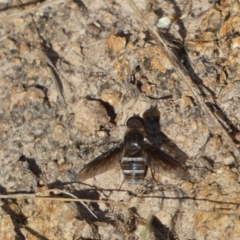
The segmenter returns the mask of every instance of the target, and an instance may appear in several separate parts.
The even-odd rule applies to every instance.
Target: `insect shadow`
[[[42,235],[32,228],[28,226],[27,222],[27,218],[21,211],[20,207],[19,207],[16,199],[10,200],[7,199],[2,201],[5,203],[1,206],[2,209],[10,218],[14,227],[15,235],[15,240],[22,240],[26,239],[24,235],[21,230],[23,228],[29,232],[38,239],[43,240],[47,240],[49,239]],[[16,208],[17,206],[19,209],[19,211],[15,210]]]
[[[161,127],[160,123],[161,121],[160,112],[157,108],[156,106],[152,107],[151,107],[143,113],[143,117],[145,124],[146,137],[151,144],[156,148],[158,149],[160,148],[164,149],[167,153],[168,154],[174,157],[180,164],[185,165],[186,160],[188,159],[188,155],[184,152],[170,139],[161,131]]]
[[[150,221],[150,230],[153,232],[155,239],[162,239],[177,240],[174,235],[169,228],[168,228],[164,225],[162,223],[157,217],[153,216],[152,217]]]
[[[25,155],[21,155],[19,158],[19,161],[23,162],[27,162],[28,164],[29,170],[38,178],[40,178],[40,176],[42,173],[41,169],[38,165],[35,159],[31,158],[27,158]]]
[[[89,214],[89,210],[85,207],[83,207],[81,203],[76,203],[75,201],[74,205],[77,209],[78,214],[78,218],[81,220],[84,220],[88,222],[89,223],[93,223],[97,221],[105,222],[108,223],[113,224],[113,221],[110,217],[106,216],[109,214],[109,211],[107,210],[102,211],[100,208],[99,204],[96,202],[91,202],[89,206],[94,213],[95,215],[96,213],[97,217],[96,219],[92,214]],[[88,189],[84,190],[78,190],[74,192],[74,195],[78,196],[78,198],[85,199],[94,200],[98,200],[100,199],[100,195],[97,190],[93,189],[90,190]]]

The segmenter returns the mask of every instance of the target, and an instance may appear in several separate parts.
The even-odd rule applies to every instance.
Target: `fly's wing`
[[[87,180],[85,179],[91,178],[104,172],[112,168],[118,164],[120,165],[119,163],[122,157],[123,153],[123,143],[122,143],[117,146],[102,154],[87,164],[77,175],[76,179],[82,181]]]
[[[178,162],[170,156],[161,150],[157,148],[146,142],[144,144],[144,149],[147,154],[149,158],[149,164],[153,173],[153,174],[158,173],[165,176],[173,178],[177,178],[188,179],[189,175],[185,168]]]

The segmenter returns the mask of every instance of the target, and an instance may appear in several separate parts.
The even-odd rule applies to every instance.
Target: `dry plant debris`
[[[239,66],[240,46],[239,29],[240,5],[238,0],[202,1],[145,1],[120,0],[108,1],[0,1],[0,99],[0,137],[1,141],[0,156],[1,163],[0,174],[0,239],[7,239],[211,239],[240,239],[239,207],[240,199],[239,170],[240,116],[239,112],[240,78]],[[164,176],[155,176],[162,184],[156,184],[149,174],[140,186],[123,183],[123,173],[114,168],[84,183],[74,183],[74,177],[85,164],[123,139],[126,120],[134,114],[144,115],[149,121],[149,138],[162,143],[162,148],[179,161],[186,164],[191,180],[181,181]],[[157,28],[157,23],[164,18],[173,20],[164,31]]]

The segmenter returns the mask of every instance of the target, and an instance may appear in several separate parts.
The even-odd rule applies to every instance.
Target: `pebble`
[[[148,61],[149,66],[146,66],[146,68],[150,69],[150,70],[162,73],[166,73],[166,71],[172,69],[172,64],[170,64],[169,60],[166,54],[160,51],[158,47],[152,46],[148,47],[147,47],[139,51],[138,56],[140,62]]]
[[[111,89],[105,89],[101,95],[100,99],[101,98],[104,101],[109,103],[110,105],[115,106],[121,99],[122,95],[121,93],[116,91],[112,91]]]
[[[120,50],[124,50],[126,46],[126,38],[124,37],[120,37],[113,34],[111,34],[107,40],[106,43],[107,49],[108,49],[113,52],[116,53],[118,53],[122,51]]]
[[[229,155],[225,157],[224,158],[223,160],[225,165],[230,165],[234,163],[235,162],[235,158],[231,155]]]
[[[240,48],[240,37],[236,37],[232,39],[231,49]]]
[[[75,114],[74,126],[78,128],[80,131],[87,132],[92,134],[96,132],[98,130],[100,130],[100,126],[104,126],[108,123],[110,119],[108,115],[106,110],[102,104],[97,101],[92,101],[84,99],[81,99],[76,103],[74,112]]]

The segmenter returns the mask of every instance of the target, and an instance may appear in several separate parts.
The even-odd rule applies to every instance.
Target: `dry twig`
[[[130,208],[126,206],[127,203],[111,200],[112,199],[107,200],[103,200],[81,199],[77,198],[76,196],[68,192],[57,189],[47,189],[36,193],[26,194],[12,194],[0,195],[0,199],[33,199],[47,201],[53,201],[70,202],[68,201],[74,202],[78,202],[82,203],[95,218],[97,218],[95,214],[88,208],[84,202],[93,203],[104,203],[108,205],[112,204],[116,206],[123,207],[128,210]],[[240,217],[240,214],[235,211],[230,211],[225,210],[231,206],[239,206],[240,202],[235,202],[225,201],[223,202],[209,199],[205,199],[184,198],[184,201],[188,201],[190,207],[185,207],[181,206],[181,210],[188,212],[188,211],[195,212],[203,212],[215,214],[231,215],[235,216]],[[38,196],[41,194],[46,193],[51,192],[57,192],[65,194],[73,198],[56,197],[42,196]],[[164,201],[171,201],[175,200],[178,201],[182,198],[176,197],[170,197],[158,195],[156,196],[149,196],[152,198],[164,199]],[[201,206],[201,202],[206,202],[213,203],[212,208],[208,204],[208,209],[203,209]],[[216,204],[220,207],[222,204],[225,211],[216,211]],[[164,210],[167,209],[176,209],[180,206],[164,206]],[[148,202],[149,203],[138,203],[138,205],[149,207],[152,204]],[[140,198],[144,198],[144,196],[139,196],[135,195],[132,199],[134,198],[138,199]],[[228,206],[225,209],[224,206]],[[109,191],[113,191],[112,189]],[[199,206],[195,207],[192,206]]]
[[[129,4],[136,14],[138,18],[149,31],[159,47],[162,52],[166,53],[167,57],[168,55],[169,60],[174,67],[177,73],[180,78],[188,87],[191,91],[193,96],[197,101],[205,114],[212,123],[212,124],[220,129],[224,137],[226,142],[231,146],[234,154],[237,160],[237,162],[240,162],[240,154],[238,149],[232,139],[227,132],[222,126],[217,119],[214,114],[213,114],[205,103],[203,99],[198,93],[198,91],[195,86],[190,77],[188,72],[183,65],[177,58],[171,50],[168,45],[167,41],[154,30],[144,18],[139,10],[133,1],[134,0],[127,0],[128,4]]]
[[[53,6],[53,5],[62,3],[63,2],[68,2],[65,0],[47,0],[39,5],[30,9],[24,10],[21,11],[7,16],[1,17],[0,18],[0,23],[2,24],[15,19],[18,18],[22,17],[28,14],[47,7],[49,6]]]

